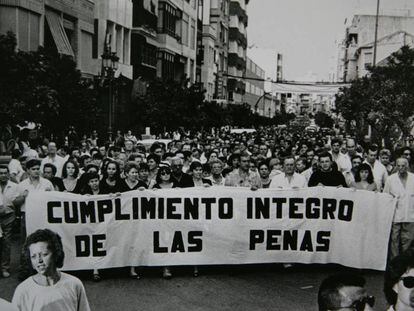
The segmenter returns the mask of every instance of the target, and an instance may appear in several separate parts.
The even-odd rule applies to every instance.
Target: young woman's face
[[[150,169],[150,170],[154,169],[157,165],[156,161],[152,159],[149,159],[147,163]]]
[[[29,248],[31,262],[32,266],[36,271],[38,273],[45,276],[50,275],[56,270],[56,266],[54,261],[52,252],[48,248],[48,242],[38,242],[30,245]]]
[[[138,175],[139,173],[139,179],[146,181],[148,179],[149,171],[145,169],[141,169],[143,170],[139,170]]]
[[[192,170],[194,178],[198,179],[202,178],[202,168],[200,167],[195,168],[193,171]]]
[[[269,176],[270,172],[267,166],[265,165],[263,165],[259,167],[259,173],[262,178],[267,178]]]
[[[117,169],[116,165],[114,163],[110,163],[109,165],[108,163],[107,169],[107,173],[109,177],[113,177],[116,173]]]
[[[68,176],[73,176],[75,172],[75,165],[74,167],[73,163],[68,163],[66,167],[67,175]]]
[[[136,168],[131,168],[126,174],[126,176],[130,182],[135,182],[138,178],[138,172]]]
[[[99,190],[99,180],[98,178],[94,178],[89,180],[88,184],[93,191],[95,191]]]
[[[361,169],[360,174],[361,181],[366,181],[368,177],[368,170],[362,170]]]
[[[167,182],[170,180],[171,172],[168,170],[163,170],[162,172],[161,170],[160,176],[162,181]]]

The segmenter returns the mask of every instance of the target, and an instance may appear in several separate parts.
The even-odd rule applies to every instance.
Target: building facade
[[[121,75],[132,80],[131,52],[131,40],[132,18],[132,4],[131,0],[119,0],[115,1],[111,0],[100,0],[95,2],[95,19],[94,23],[95,31],[95,43],[93,53],[94,58],[97,62],[97,66],[100,67],[101,63],[100,59],[104,51],[105,41],[108,40],[111,47],[111,51],[116,53],[119,58],[119,66],[116,75]]]
[[[246,65],[245,76],[246,78],[245,83],[245,87],[244,102],[250,105],[251,110],[265,116],[266,112],[267,112],[265,106],[264,93],[264,87],[265,71],[260,67],[253,61],[248,57],[246,57]]]
[[[346,28],[344,39],[339,46],[339,51],[337,71],[337,80],[343,82],[349,82],[368,73],[367,68],[373,64],[373,49],[375,37],[375,15],[355,15],[352,20],[351,24]],[[376,63],[379,63],[388,57],[402,46],[410,43],[411,38],[414,33],[414,17],[406,16],[389,16],[381,15],[378,19],[377,56]]]
[[[131,63],[133,67],[133,80],[140,78],[150,80],[156,77],[157,73],[157,55],[158,43],[157,39],[158,17],[158,0],[133,0],[132,32],[131,37]]]
[[[47,0],[0,0],[0,33],[5,33],[11,31],[16,34],[17,44],[17,48],[23,51],[32,51],[37,50],[40,45],[55,50],[61,54],[72,56],[77,64],[77,68],[81,71],[84,76],[92,76],[97,74],[99,69],[93,59],[94,21],[94,13],[95,5],[94,1],[88,0],[63,0],[59,1]]]
[[[246,11],[249,0],[231,0],[229,12],[230,16],[229,31],[228,67],[228,72],[229,76],[228,83],[228,101],[237,104],[244,104],[245,84],[243,78],[246,72],[246,60],[247,38],[248,15]]]
[[[197,34],[198,0],[160,0],[158,3],[158,28],[157,39],[158,43],[157,62],[157,76],[162,79],[175,81],[185,83],[195,83],[196,65]]]

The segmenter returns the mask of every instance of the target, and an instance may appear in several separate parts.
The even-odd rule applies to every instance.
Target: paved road
[[[90,274],[86,272],[81,272],[74,274],[83,280],[92,309],[101,311],[112,310],[134,311],[139,310],[189,310],[193,311],[216,310],[286,310],[299,311],[317,310],[316,301],[318,286],[324,277],[339,270],[349,270],[338,266],[308,265],[298,265],[288,270],[276,265],[260,265],[217,267],[200,268],[200,277],[192,277],[192,270],[188,268],[176,268],[174,272],[174,278],[170,280],[163,280],[160,276],[160,268],[146,268],[143,272],[143,278],[139,280],[132,280],[128,278],[126,269],[116,269],[104,271],[102,283],[95,283],[90,280]],[[370,294],[377,296],[377,306],[374,310],[385,310],[385,302],[382,292],[383,273],[373,271],[361,271],[367,280],[367,287]],[[14,241],[13,248],[12,278],[6,279],[0,279],[0,297],[11,301],[14,290],[18,283],[16,276],[18,243]]]

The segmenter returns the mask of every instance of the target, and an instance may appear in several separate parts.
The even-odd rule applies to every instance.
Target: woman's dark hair
[[[84,173],[85,177],[86,183],[90,183],[88,182],[93,179],[97,179],[100,180],[100,177],[98,173],[96,172],[95,172]]]
[[[147,161],[147,162],[152,159],[158,164],[160,163],[160,157],[158,155],[154,154],[149,154],[146,159]]]
[[[46,242],[48,245],[48,249],[52,252],[53,256],[52,256],[54,261],[57,268],[63,267],[64,259],[65,254],[64,253],[61,238],[58,234],[48,229],[39,229],[34,232],[27,237],[23,248],[25,253],[27,264],[31,267],[30,251],[29,247],[33,244],[40,242]]]
[[[116,161],[110,160],[106,165],[104,168],[103,173],[103,179],[107,179],[108,177],[107,169],[110,164],[114,164],[116,167],[116,172],[114,176],[115,181],[120,179],[120,173],[121,175],[119,163]]]
[[[414,268],[414,249],[410,248],[392,259],[387,268],[385,273],[384,280],[384,291],[387,302],[391,305],[395,305],[397,301],[397,293],[393,289],[394,285],[398,283],[402,275],[410,269]]]
[[[170,167],[166,166],[161,166],[158,170],[156,177],[156,181],[158,185],[159,184],[162,182],[161,175],[162,173],[166,172],[170,174],[170,177],[169,182],[173,181],[172,180],[171,170]]]
[[[194,161],[190,164],[189,171],[193,172],[191,171],[193,171],[198,168],[199,168],[203,169],[203,167],[201,163],[197,161]]]
[[[357,171],[355,175],[355,182],[359,182],[361,181],[360,172],[363,171],[368,171],[368,174],[367,181],[370,185],[371,184],[374,182],[374,178],[373,175],[372,170],[369,164],[365,163],[362,163],[357,167]]]
[[[128,173],[129,175],[129,171],[134,168],[138,171],[138,165],[134,162],[132,161],[130,161],[126,163],[124,167],[124,173]]]
[[[142,163],[139,163],[138,167],[138,171],[145,170],[149,171],[149,167],[147,163],[140,162]]]
[[[78,164],[74,161],[73,160],[69,160],[65,162],[63,167],[62,170],[62,178],[67,178],[67,165],[70,163],[74,165],[75,170],[74,174],[74,178],[77,178],[79,174],[79,168]]]

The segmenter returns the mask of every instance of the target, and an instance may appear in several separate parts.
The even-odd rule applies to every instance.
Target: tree
[[[322,128],[332,128],[334,124],[334,122],[332,118],[327,114],[325,112],[319,111],[315,114],[315,124]]]
[[[342,88],[336,98],[336,105],[338,110],[347,122],[348,129],[354,128],[357,136],[362,137],[369,124],[378,134],[378,141],[383,138],[388,139],[393,131],[397,128],[406,136],[409,132],[411,127],[411,118],[414,113],[414,50],[405,45],[398,51],[392,54],[389,58],[386,66],[370,67],[368,76],[356,80],[347,88]]]
[[[47,50],[41,47],[36,51],[28,52],[16,51],[16,39],[14,34],[10,32],[5,35],[0,35],[0,62],[3,66],[0,76],[0,120],[1,124],[17,125],[32,122],[40,124],[43,130],[56,135],[64,131],[69,125],[73,125],[80,131],[90,130],[96,123],[95,117],[97,113],[96,95],[90,81],[82,80],[81,73],[76,68],[76,64],[71,57],[60,55],[53,51]]]

